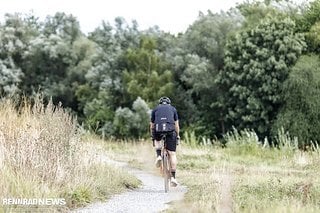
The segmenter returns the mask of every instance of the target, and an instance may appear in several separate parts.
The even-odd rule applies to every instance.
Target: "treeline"
[[[78,116],[79,122],[89,129],[104,136],[140,138],[147,135],[150,108],[154,107],[161,96],[169,96],[178,110],[183,130],[211,138],[220,137],[233,128],[254,130],[262,141],[267,139],[270,143],[280,130],[289,133],[291,137],[297,137],[302,145],[314,141],[320,141],[320,58],[320,0],[314,1],[306,5],[295,5],[287,1],[266,0],[262,2],[257,1],[245,2],[225,12],[215,13],[210,12],[204,13],[200,12],[198,17],[183,34],[173,35],[155,27],[141,31],[137,22],[128,23],[121,17],[116,18],[114,24],[104,22],[86,36],[81,30],[75,16],[59,13],[47,17],[43,22],[31,14],[6,14],[4,22],[0,24],[0,91],[2,96],[33,96],[39,92],[70,109]]]

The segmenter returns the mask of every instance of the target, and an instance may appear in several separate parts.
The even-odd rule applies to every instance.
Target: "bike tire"
[[[164,185],[165,193],[169,192],[169,187],[170,183],[169,185],[170,180],[169,163],[168,155],[165,153],[163,157],[163,165],[164,181]]]

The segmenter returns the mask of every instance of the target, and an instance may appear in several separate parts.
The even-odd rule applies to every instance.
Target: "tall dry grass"
[[[51,101],[45,106],[41,98],[37,97],[32,105],[29,101],[25,100],[19,109],[17,110],[14,103],[9,98],[0,102],[0,165],[0,169],[4,179],[0,184],[0,192],[2,196],[25,196],[26,186],[21,186],[29,182],[38,184],[32,184],[35,189],[29,192],[28,195],[39,196],[38,192],[42,194],[41,187],[51,187],[57,185],[63,184],[72,177],[77,166],[79,156],[76,154],[79,148],[78,144],[80,140],[80,136],[77,132],[76,122],[74,118],[64,111],[61,106],[54,106]],[[19,177],[25,180],[19,182]],[[40,187],[37,191],[37,186]]]
[[[126,188],[126,186],[133,187],[137,187],[139,183],[136,179],[124,172],[96,160],[98,157],[95,152],[89,151],[96,145],[91,143],[89,148],[87,143],[83,142],[77,124],[76,119],[67,112],[60,106],[54,106],[51,101],[45,105],[41,96],[37,96],[34,100],[24,100],[19,106],[10,99],[5,99],[0,101],[0,200],[7,198],[33,198],[64,198],[67,204],[63,208],[72,208],[82,206],[99,199],[103,200],[112,194],[117,193]],[[2,206],[2,210],[8,208],[21,208],[21,206]]]

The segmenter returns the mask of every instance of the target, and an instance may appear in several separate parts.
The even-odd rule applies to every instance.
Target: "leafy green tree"
[[[244,18],[243,23],[243,27],[246,28],[251,28],[256,26],[260,24],[260,21],[268,17],[277,17],[280,19],[289,17],[291,13],[292,7],[288,2],[287,0],[268,0],[260,1],[254,0],[252,1],[245,1],[237,6],[237,8],[240,12]],[[285,2],[287,4],[282,4]]]
[[[140,96],[148,102],[152,102],[162,96],[171,96],[173,91],[173,82],[171,70],[167,70],[166,64],[156,53],[156,42],[154,39],[147,37],[142,37],[141,42],[140,48],[136,49],[128,49],[125,56],[126,65],[126,69],[124,73],[124,86],[129,97],[134,100],[136,97]]]
[[[92,58],[96,51],[96,47],[94,43],[82,35],[77,21],[72,15],[68,16],[63,13],[58,13],[53,17],[48,17],[43,24],[43,28],[38,35],[34,37],[30,40],[28,48],[24,57],[25,60],[23,68],[25,75],[23,81],[23,89],[25,93],[30,95],[39,90],[43,91],[47,97],[51,97],[55,103],[62,102],[64,107],[69,107],[75,111],[81,112],[82,108],[76,96],[76,92],[79,86],[85,83],[85,75],[92,65]]]
[[[302,11],[294,16],[294,18],[297,24],[295,29],[299,32],[305,33],[306,40],[307,46],[307,51],[313,53],[320,53],[320,40],[319,36],[320,30],[320,0],[315,0],[311,2],[310,2]]]
[[[141,33],[138,29],[138,24],[134,19],[131,24],[131,25],[127,23],[125,19],[122,17],[116,17],[115,20],[115,32],[114,37],[116,40],[118,45],[120,45],[121,49],[126,49],[131,47],[135,47],[139,45],[139,40]]]
[[[227,12],[213,13],[209,10],[207,14],[200,13],[198,19],[189,27],[184,36],[185,38],[186,45],[189,51],[196,54],[209,60],[216,70],[221,70],[223,67],[224,49],[228,35],[229,33],[233,32],[240,26],[243,19],[237,11],[231,10]]]
[[[311,27],[309,32],[306,33],[306,38],[308,45],[308,49],[312,52],[319,54],[320,54],[320,21],[318,21]]]
[[[47,17],[43,25],[43,33],[46,37],[50,37],[52,35],[56,35],[66,40],[71,43],[73,43],[76,39],[82,35],[82,34],[78,20],[72,15],[68,15],[62,12],[58,12],[53,16],[47,16]]]
[[[49,97],[52,96],[54,102],[61,101],[64,106],[70,106],[70,97],[63,100],[62,96],[67,94],[68,89],[71,84],[61,84],[67,77],[67,71],[70,66],[72,52],[70,46],[60,37],[56,35],[51,35],[47,37],[42,34],[34,39],[30,42],[29,50],[25,56],[27,60],[25,64],[24,71],[25,75],[24,80],[24,91],[29,95],[36,91],[40,90],[44,92],[45,96]]]
[[[1,87],[0,92],[1,95],[12,95],[21,92],[21,83],[22,83],[24,74],[22,70],[24,61],[24,57],[29,45],[30,40],[37,34],[37,28],[35,25],[31,25],[27,20],[31,20],[31,17],[24,17],[18,14],[6,14],[4,24],[0,24],[0,83]]]
[[[269,18],[262,21],[255,28],[246,30],[236,35],[228,42],[227,47],[225,61],[225,70],[220,77],[221,86],[228,90],[224,97],[225,103],[226,117],[229,127],[234,126],[240,129],[248,128],[253,129],[263,138],[270,135],[270,127],[275,118],[280,107],[283,103],[280,93],[283,82],[287,79],[290,69],[296,62],[305,46],[304,40],[302,36],[294,33],[295,23],[290,19],[277,20],[276,18]]]
[[[293,68],[284,84],[282,91],[282,96],[284,100],[284,104],[281,109],[273,126],[273,132],[275,136],[282,127],[292,137],[297,137],[300,146],[303,147],[310,145],[311,141],[320,143],[320,134],[319,130],[320,122],[320,110],[319,112],[320,104],[320,56],[312,55],[310,56],[305,56],[301,57]]]
[[[115,109],[126,102],[126,97],[122,97],[124,92],[122,85],[123,72],[125,68],[126,64],[124,55],[128,48],[134,48],[139,47],[140,33],[137,28],[137,23],[133,22],[131,27],[122,17],[117,17],[115,20],[115,26],[113,26],[108,23],[103,22],[102,25],[89,35],[89,39],[95,42],[99,47],[97,55],[94,58],[94,64],[87,75],[88,83],[96,89],[102,89],[106,93],[110,94],[111,98],[110,103],[112,108]]]
[[[297,24],[296,29],[300,32],[307,32],[311,29],[313,25],[320,21],[320,0],[314,0],[309,3],[306,8],[303,9],[301,13],[295,16],[295,20]]]
[[[173,64],[174,76],[178,96],[176,101],[184,124],[188,126],[198,134],[214,137],[224,131],[224,126],[222,118],[221,120],[220,100],[223,93],[217,85],[215,79],[224,66],[224,51],[227,39],[233,33],[241,26],[242,19],[239,13],[235,10],[231,10],[227,12],[213,13],[209,10],[207,14],[200,13],[198,18],[188,29],[185,34],[181,35],[177,39],[173,41],[171,53],[169,52],[167,60]]]
[[[212,135],[216,133],[216,125],[215,120],[216,116],[216,112],[210,108],[211,103],[216,98],[218,94],[212,93],[211,90],[215,87],[214,83],[214,79],[217,72],[211,65],[209,60],[203,57],[201,58],[195,54],[189,54],[184,57],[184,65],[185,67],[182,74],[180,75],[179,79],[183,85],[186,89],[185,93],[184,91],[180,92],[181,96],[183,96],[185,100],[182,100],[182,104],[189,101],[192,101],[185,105],[186,109],[182,109],[180,115],[186,117],[181,117],[182,119],[187,121],[187,124],[191,130],[196,132],[198,134]]]
[[[61,90],[61,94],[60,98],[66,102],[64,103],[69,103],[69,107],[78,112],[78,115],[82,118],[83,106],[77,96],[77,92],[80,86],[84,84],[86,81],[85,77],[88,72],[91,68],[93,64],[93,60],[97,52],[97,45],[85,37],[81,36],[74,41],[71,46],[71,61],[66,71],[66,78],[60,81],[60,85],[67,85],[65,92]],[[64,94],[71,94],[65,97]],[[63,86],[59,87],[63,89]]]
[[[13,64],[12,60],[0,60],[0,95],[7,96],[11,96],[16,94],[20,92],[19,85],[21,81],[21,79],[23,75],[22,71]]]
[[[51,34],[48,38],[42,34],[30,41],[30,46],[26,55],[27,60],[26,67],[25,73],[26,73],[27,88],[32,88],[33,85],[38,86],[50,86],[51,82],[55,82],[66,77],[66,70],[68,66],[68,62],[71,60],[70,57],[71,50],[70,46],[66,44],[62,38],[56,35]],[[35,88],[36,91],[39,88]]]
[[[115,27],[108,23],[102,22],[102,25],[89,34],[88,39],[96,44],[96,53],[92,57],[92,65],[84,76],[85,76],[85,82],[79,86],[76,92],[77,98],[81,107],[83,114],[86,119],[85,124],[91,129],[93,129],[105,135],[111,135],[114,133],[113,122],[116,110],[121,106],[128,107],[133,103],[129,101],[123,86],[123,72],[125,65],[124,55],[128,48],[134,48],[138,46],[140,33],[137,28],[137,23],[133,21],[133,26],[129,26],[123,18],[119,17],[115,19]]]

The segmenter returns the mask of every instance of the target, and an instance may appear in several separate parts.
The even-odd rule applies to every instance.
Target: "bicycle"
[[[164,178],[164,186],[165,192],[166,194],[169,190],[169,186],[176,187],[177,185],[177,183],[175,182],[171,182],[172,174],[171,154],[170,156],[169,151],[169,150],[166,149],[166,134],[162,134],[161,137],[161,156],[160,173]],[[155,141],[153,137],[152,136],[153,146],[155,146]],[[180,137],[177,137],[177,141],[176,142],[178,146]]]
[[[162,139],[162,146],[161,151],[162,163],[160,167],[161,172],[164,178],[164,185],[165,193],[169,192],[169,187],[171,183],[171,161],[169,153],[167,149],[166,148],[166,136],[164,135]]]

